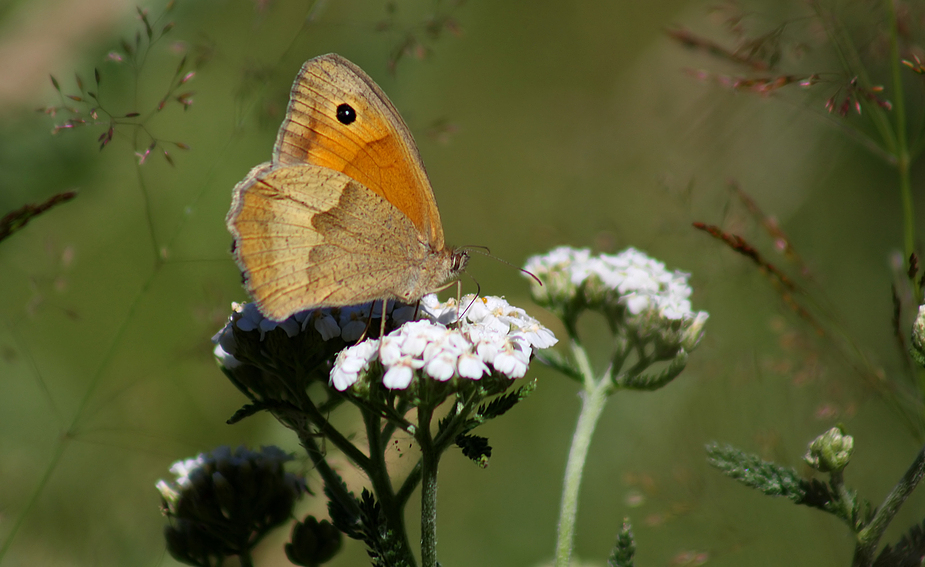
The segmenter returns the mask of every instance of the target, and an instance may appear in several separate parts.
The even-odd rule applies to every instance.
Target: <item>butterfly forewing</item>
[[[406,216],[435,251],[443,249],[444,237],[435,199],[421,159],[409,130],[394,106],[376,84],[356,65],[335,54],[330,54],[307,61],[293,85],[287,117],[280,130],[274,150],[274,163],[281,165],[313,164],[341,172],[383,197]]]

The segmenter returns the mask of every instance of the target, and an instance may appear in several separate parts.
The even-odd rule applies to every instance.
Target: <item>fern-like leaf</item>
[[[884,548],[874,563],[874,567],[921,567],[925,553],[925,520],[923,523],[915,525],[892,547],[888,545]]]
[[[728,445],[721,446],[712,442],[705,447],[709,456],[708,462],[726,475],[749,487],[757,489],[769,496],[785,497],[797,503],[824,509],[827,502],[834,498],[826,486],[818,481],[810,482],[803,480],[793,468],[780,466],[775,463],[764,461],[756,455],[747,453]]]
[[[460,434],[455,439],[455,443],[462,451],[465,456],[477,464],[480,468],[487,468],[492,449],[488,442],[488,438],[471,435]]]
[[[515,406],[516,404],[525,399],[535,390],[536,386],[535,381],[519,388],[515,391],[498,397],[492,400],[487,404],[482,405],[477,409],[477,414],[483,421],[501,416]]]

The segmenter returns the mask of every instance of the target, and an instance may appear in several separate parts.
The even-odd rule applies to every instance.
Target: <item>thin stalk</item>
[[[350,511],[355,516],[359,516],[359,509],[354,498],[347,492],[342,483],[341,477],[330,467],[322,451],[312,436],[300,429],[293,428],[299,437],[300,442],[329,491],[342,507]]]
[[[577,363],[584,377],[585,388],[581,395],[582,404],[567,463],[561,505],[556,550],[555,567],[565,567],[569,565],[573,546],[579,494],[584,465],[587,459],[591,439],[611,389],[609,374],[604,376],[599,382],[595,382],[585,351],[577,342],[573,342],[572,349]]]
[[[904,502],[915,489],[925,474],[925,447],[923,447],[912,464],[898,483],[877,510],[872,520],[857,535],[858,542],[855,552],[853,567],[867,567],[872,565],[875,551],[884,532]]]
[[[849,73],[857,77],[861,86],[867,88],[871,86],[865,67],[856,49],[852,40],[846,33],[846,27],[843,22],[838,21],[834,12],[825,10],[818,2],[810,2],[813,7],[841,61],[843,68]],[[867,115],[883,141],[884,147],[890,155],[896,153],[896,140],[888,118],[884,110],[877,104],[866,105]],[[887,0],[888,4],[893,0]]]
[[[340,433],[336,428],[330,426],[326,418],[318,411],[316,406],[306,398],[297,410],[308,416],[309,420],[318,428],[323,436],[359,467],[367,473],[371,467],[371,460],[347,438]],[[297,419],[292,419],[282,411],[273,414],[285,424],[295,431],[301,438],[309,433],[304,430],[304,424]]]
[[[457,436],[463,432],[463,427],[475,408],[478,404],[481,398],[477,396],[472,396],[468,399],[461,403],[457,400],[455,407],[457,408],[461,407],[456,414],[449,419],[447,419],[443,428],[433,440],[436,453],[440,456],[448,447],[453,445]]]
[[[582,377],[586,391],[594,381],[594,377],[589,358],[586,351],[579,341],[575,338],[573,338],[570,346],[574,358]]]
[[[155,229],[152,208],[151,197],[144,179],[141,164],[135,159],[135,169],[139,187],[143,200],[143,208],[148,231],[151,242],[153,258],[155,263],[155,271],[159,267],[163,260]],[[133,136],[133,147],[137,152],[138,148],[138,130],[136,129]]]
[[[838,508],[837,515],[843,519],[854,531],[859,527],[855,524],[854,512],[856,504],[856,497],[847,487],[844,483],[844,474],[843,470],[831,472],[831,479],[830,484],[836,489]]]
[[[893,106],[895,118],[896,143],[896,165],[899,176],[903,214],[904,254],[907,263],[914,251],[915,240],[914,209],[911,186],[910,157],[907,131],[905,102],[899,46],[899,35],[896,8],[894,0],[888,0],[886,4],[889,12],[891,73],[893,84]],[[921,302],[921,292],[917,280],[913,280],[917,304]]]
[[[437,567],[436,542],[437,544],[436,527],[437,470],[439,454],[434,446],[429,425],[433,416],[433,408],[426,404],[418,407],[419,426],[417,435],[422,453],[422,487],[421,498],[422,502],[421,523],[421,561],[423,567]]]
[[[907,268],[911,267],[912,256],[915,251],[915,220],[911,178],[911,160],[908,141],[905,102],[899,46],[899,35],[895,0],[888,0],[886,3],[889,11],[891,72],[893,83],[897,143],[896,154],[896,167],[899,178],[899,185],[903,215],[903,232],[904,258]],[[918,277],[913,277],[911,280],[916,306],[922,303],[923,296]],[[925,371],[920,368],[917,372],[920,399],[925,397]]]
[[[395,535],[401,537],[402,557],[406,565],[415,566],[415,559],[404,522],[403,509],[408,497],[397,497],[393,489],[384,457],[384,448],[387,443],[380,443],[379,417],[367,412],[362,412],[366,422],[370,453],[369,457],[365,456],[345,438],[332,428],[324,427],[326,423],[310,402],[303,405],[303,411],[321,420],[317,425],[324,428],[326,437],[366,473],[372,485],[373,490],[381,506],[388,526]],[[319,448],[313,435],[282,413],[277,413],[276,417],[299,436],[300,441],[324,481],[326,487],[339,504],[356,516],[360,514],[354,497],[347,492],[339,475],[331,469],[323,453]]]
[[[422,462],[420,459],[408,474],[408,475],[400,488],[396,494],[396,501],[402,506],[406,505],[417,486],[420,482],[422,477]]]
[[[384,446],[391,438],[398,427],[396,423],[391,419],[387,419],[385,425],[382,427],[380,436],[381,440],[380,443]],[[394,408],[394,415],[404,416],[408,409],[408,402],[401,402],[398,406]]]
[[[385,458],[385,449],[388,440],[383,440],[381,434],[381,420],[378,416],[363,412],[369,446],[370,469],[366,471],[374,491],[380,504],[387,523],[395,535],[401,535],[402,543],[409,564],[413,564],[413,555],[404,520],[403,508],[404,504],[397,499],[389,474]]]
[[[45,470],[45,472],[30,496],[23,511],[18,515],[12,523],[12,526],[8,528],[5,539],[0,547],[0,563],[12,545],[18,532],[25,522],[25,519],[38,502],[39,498],[43,493],[58,465],[68,445],[62,440],[57,443],[54,449],[51,460]]]

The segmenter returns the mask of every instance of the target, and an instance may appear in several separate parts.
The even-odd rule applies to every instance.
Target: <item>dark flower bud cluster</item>
[[[227,447],[220,447],[209,453],[175,463],[171,468],[176,478],[172,481],[158,481],[157,487],[162,497],[162,511],[171,520],[164,532],[168,550],[175,559],[189,565],[206,566],[217,564],[226,556],[246,556],[265,534],[291,517],[294,504],[307,489],[302,479],[284,470],[284,463],[293,458],[275,447],[265,447],[258,451],[252,451],[243,447],[233,450]]]

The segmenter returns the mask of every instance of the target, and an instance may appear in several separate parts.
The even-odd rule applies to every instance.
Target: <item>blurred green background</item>
[[[432,180],[450,244],[490,246],[492,254],[515,264],[561,243],[613,253],[632,245],[692,275],[694,308],[711,312],[706,338],[680,378],[658,393],[620,393],[611,400],[593,442],[580,503],[576,555],[602,565],[624,516],[634,522],[641,565],[848,565],[854,547],[849,531],[831,516],[757,495],[708,467],[702,445],[721,440],[797,468],[808,441],[839,422],[857,439],[847,482],[878,504],[905,470],[923,441],[922,426],[897,409],[904,394],[884,395],[865,376],[905,386],[906,369],[892,332],[891,255],[902,249],[901,217],[895,172],[850,137],[844,124],[867,128],[863,117],[833,118],[822,107],[838,86],[755,95],[694,79],[684,68],[731,72],[732,67],[674,43],[664,29],[682,25],[734,46],[711,2],[607,0],[581,2],[397,1],[182,0],[164,17],[165,2],[143,4],[156,31],[171,21],[176,26],[149,48],[134,4],[123,0],[7,0],[0,11],[0,214],[73,188],[78,198],[48,212],[0,245],[0,532],[7,565],[173,565],[163,546],[155,480],[167,477],[170,463],[222,444],[277,444],[296,452],[294,437],[264,414],[230,427],[224,423],[245,401],[214,366],[209,339],[225,322],[232,301],[246,300],[223,223],[232,188],[252,166],[268,160],[292,79],[306,58],[336,51],[363,67],[390,96],[414,132]],[[529,373],[540,385],[529,401],[482,429],[494,448],[490,468],[481,471],[455,451],[442,460],[439,499],[439,554],[443,565],[536,566],[552,557],[561,478],[579,404],[576,385],[536,364]],[[112,114],[149,113],[164,95],[184,51],[195,77],[175,92],[194,91],[189,109],[172,100],[138,129],[121,125],[103,152],[97,142],[105,124],[48,134],[72,114],[48,116],[34,109],[65,103],[86,112],[89,106],[59,97],[46,76],[55,75],[64,94],[78,94],[74,71],[95,91],[94,68],[99,68],[101,105]],[[691,226],[692,220],[713,223],[744,236],[838,314],[825,336],[817,335],[752,264]],[[467,269],[485,294],[504,295],[562,333],[553,318],[530,304],[527,283],[515,269],[477,255]],[[786,30],[785,41],[808,44],[800,57],[785,49],[785,62],[804,73],[840,69],[817,27],[805,22]],[[775,250],[774,243],[727,188],[732,179],[788,234],[810,270],[808,277]],[[756,2],[745,8],[756,34],[805,15],[802,3]],[[890,543],[925,514],[925,493],[918,491],[886,535]],[[259,565],[284,565],[282,529],[260,547]],[[140,29],[144,64],[112,61],[123,37],[132,46]],[[367,555],[358,543],[351,541],[331,565],[363,565]],[[840,333],[852,338],[871,362],[872,372],[842,350]],[[875,62],[878,23],[858,38]],[[907,72],[912,107],[921,108],[920,78]],[[305,500],[300,513],[325,514],[321,498]],[[135,152],[143,152],[154,136],[161,144],[140,168]],[[413,447],[395,453],[397,468],[415,459]],[[922,202],[922,167],[914,168],[914,195]],[[175,167],[157,152],[169,150]]]

